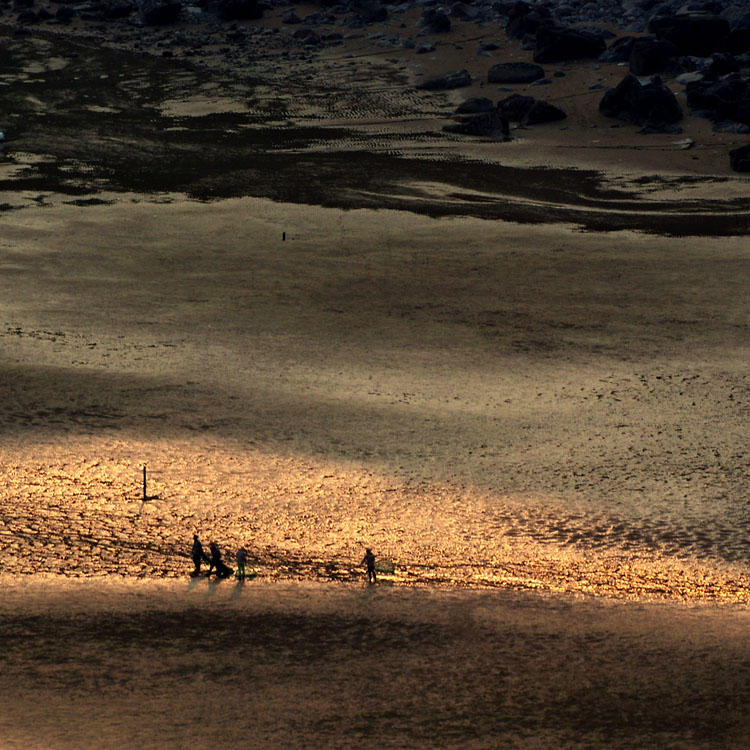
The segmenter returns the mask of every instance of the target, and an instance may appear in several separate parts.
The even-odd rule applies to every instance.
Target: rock
[[[688,150],[692,149],[695,145],[695,141],[690,138],[686,138],[679,141],[674,142],[675,147],[681,150]]]
[[[527,113],[531,108],[536,100],[532,96],[528,96],[519,94],[514,94],[502,100],[498,104],[498,109],[504,117],[513,122],[519,122],[523,121]]]
[[[532,63],[522,62],[508,62],[494,65],[489,69],[487,79],[491,83],[508,83],[512,84],[529,83],[544,77],[544,70],[540,65]]]
[[[451,27],[451,22],[448,16],[442,8],[425,8],[420,17],[419,24],[423,29],[429,33],[446,33],[450,31]]]
[[[416,48],[416,54],[423,54],[430,53],[435,51],[434,45],[428,44],[424,44],[426,45],[421,45]]]
[[[491,111],[497,108],[488,97],[473,97],[466,100],[459,105],[455,111],[459,114],[473,114]]]
[[[301,19],[295,11],[294,9],[290,9],[282,15],[282,23],[288,25],[294,25],[302,23]]]
[[[535,100],[531,107],[527,112],[523,121],[527,125],[532,125],[558,121],[566,118],[566,113],[559,108],[544,100]]]
[[[302,42],[307,45],[317,45],[321,43],[320,37],[318,35],[313,29],[307,28],[300,28],[295,31],[292,36],[295,39]]]
[[[677,135],[682,133],[683,129],[678,126],[665,123],[648,123],[641,128],[638,132],[642,134],[666,134]]]
[[[597,58],[602,62],[608,62],[612,63],[623,62],[629,62],[632,48],[637,38],[630,36],[626,36],[615,39],[603,53]]]
[[[727,52],[733,55],[741,55],[750,52],[750,28],[734,28],[730,30],[727,45]]]
[[[260,19],[263,15],[263,5],[257,0],[221,0],[216,6],[217,15],[223,20],[227,21]]]
[[[643,84],[630,73],[614,89],[610,89],[606,92],[599,105],[600,112],[606,116],[641,125],[655,127],[663,124],[670,125],[682,119],[683,112],[673,93],[656,77]]]
[[[750,144],[748,144],[729,151],[730,163],[733,170],[739,172],[750,172]]]
[[[740,71],[740,66],[736,59],[731,55],[727,53],[714,53],[712,56],[712,61],[705,74],[706,78],[716,80],[731,73]]]
[[[703,81],[705,77],[703,73],[697,71],[693,71],[680,74],[674,79],[676,83],[685,86],[692,83],[699,82]]]
[[[673,43],[666,41],[640,39],[635,41],[631,48],[631,54],[629,60],[630,72],[637,76],[648,76],[663,72],[668,66],[669,62],[679,54],[679,50]]]
[[[465,69],[460,71],[448,73],[434,78],[429,79],[417,85],[418,89],[433,91],[439,91],[459,88],[471,85],[471,76]]]
[[[535,34],[541,25],[551,23],[552,18],[551,13],[547,7],[538,5],[533,7],[527,3],[519,0],[511,9],[508,13],[508,21],[506,25],[506,32],[509,37],[520,39],[526,36]]]
[[[101,13],[103,19],[109,21],[122,19],[131,15],[136,11],[136,7],[135,3],[128,0],[113,0],[102,7]],[[59,17],[59,11],[66,6],[61,6],[55,16]]]
[[[443,131],[465,135],[480,136],[486,136],[505,139],[509,138],[509,124],[507,119],[494,107],[489,111],[470,115],[462,118],[460,122],[443,126]]]
[[[357,0],[349,6],[365,24],[376,23],[380,23],[386,21],[388,17],[388,10],[384,5],[376,0]]]
[[[548,63],[591,58],[598,58],[606,49],[606,43],[600,36],[571,28],[545,25],[538,28],[536,36],[536,51],[533,58],[536,63]]]
[[[57,23],[65,24],[69,23],[74,18],[75,13],[72,7],[63,5],[58,7],[55,14],[55,19]]]
[[[469,5],[463,2],[456,2],[450,6],[450,16],[460,21],[470,22],[474,22],[478,20],[482,14],[480,10]]]
[[[671,42],[677,46],[681,54],[688,55],[707,56],[716,51],[726,51],[728,43],[730,30],[728,21],[718,16],[703,14],[691,14],[678,16],[657,16],[651,19],[648,26],[649,32],[654,34],[658,39]]]
[[[694,109],[707,110],[711,113],[711,118],[718,120],[731,120],[741,122],[750,122],[750,86],[747,80],[736,74],[731,74],[715,82],[707,80],[688,84],[686,90],[688,106]]]
[[[721,120],[713,123],[712,129],[714,132],[739,135],[745,135],[750,134],[750,125],[740,122]]]
[[[31,25],[39,23],[40,19],[36,12],[33,10],[29,9],[23,11],[16,16],[16,23],[20,25]]]
[[[147,25],[168,25],[176,22],[179,15],[182,9],[182,4],[175,0],[144,0],[141,6],[141,11],[143,22]]]

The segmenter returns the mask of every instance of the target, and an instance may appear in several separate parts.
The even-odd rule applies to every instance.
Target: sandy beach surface
[[[532,57],[497,27],[458,23],[433,55],[383,46],[382,35],[414,31],[419,9],[393,13],[375,36],[362,34],[316,52],[279,40],[280,10],[221,33],[192,23],[168,30],[84,23],[20,31],[3,8],[6,149],[0,170],[0,749],[225,748],[718,748],[748,746],[750,651],[746,637],[750,601],[747,438],[750,296],[748,179],[731,171],[727,154],[748,136],[713,132],[707,120],[686,116],[681,135],[647,135],[599,114],[594,98],[624,75],[618,64],[566,63],[543,94],[569,112],[564,122],[511,130],[511,141],[455,136],[441,130],[463,98],[489,94],[485,75],[492,62]],[[230,564],[239,545],[248,548],[251,581],[190,579],[192,533],[218,542]],[[468,67],[474,82],[461,91],[427,92],[414,88],[425,76]],[[395,568],[368,588],[360,562],[366,546]],[[491,57],[477,56],[478,38],[499,43]],[[251,55],[243,37],[266,40]],[[200,65],[190,48],[200,35]]]

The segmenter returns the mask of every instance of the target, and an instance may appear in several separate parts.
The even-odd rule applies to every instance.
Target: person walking
[[[367,548],[363,559],[362,564],[366,565],[367,575],[369,584],[377,583],[375,567],[375,557],[370,548]]]
[[[245,566],[247,558],[247,554],[246,550],[243,545],[237,550],[236,555],[237,571],[236,575],[239,580],[244,580],[246,575],[245,570]]]
[[[200,575],[201,562],[209,562],[209,558],[205,553],[201,543],[197,534],[193,534],[193,544],[191,554],[192,559],[195,567],[191,574],[194,577]]]

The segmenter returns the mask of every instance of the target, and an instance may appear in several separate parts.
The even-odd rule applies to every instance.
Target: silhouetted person
[[[222,560],[221,553],[216,543],[212,541],[209,545],[210,555],[210,562],[208,574],[209,577],[214,569],[218,578],[225,578],[232,574],[232,570],[225,565]]]
[[[245,567],[247,556],[246,551],[244,547],[240,547],[237,551],[236,555],[237,571],[237,578],[242,581],[245,577]]]
[[[375,557],[370,548],[367,548],[363,559],[362,564],[366,565],[367,575],[368,579],[368,583],[376,583],[375,561]]]
[[[209,558],[205,553],[197,534],[193,534],[193,543],[191,555],[195,568],[191,575],[196,576],[200,575],[201,562],[209,562]]]

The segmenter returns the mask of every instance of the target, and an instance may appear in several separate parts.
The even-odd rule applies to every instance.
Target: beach
[[[681,133],[648,134],[600,114],[594,99],[624,76],[621,64],[578,61],[549,67],[550,84],[512,87],[567,107],[565,121],[510,128],[510,139],[458,136],[441,130],[467,97],[508,95],[487,84],[487,68],[499,59],[530,60],[532,55],[494,23],[455,23],[450,36],[421,37],[419,6],[392,10],[386,21],[314,49],[296,40],[284,5],[255,20],[219,24],[188,8],[175,28],[104,24],[78,13],[69,26],[19,25],[8,7],[0,15],[10,65],[4,75],[6,146],[0,165],[0,679],[2,749],[250,747],[517,748],[742,748],[747,733],[748,503],[748,186],[727,158],[748,136],[714,131],[705,118],[685,116]],[[192,534],[217,542],[230,566],[240,545],[248,548],[249,581],[190,578]],[[426,77],[469,67],[473,82],[460,90],[434,92],[416,88]],[[367,547],[394,568],[369,587],[361,560]],[[406,34],[435,44],[434,55],[405,45]],[[492,56],[477,54],[477,43],[493,39]]]
[[[4,708],[0,720],[5,748],[141,747],[180,748],[211,744],[232,747],[347,747],[360,742],[386,748],[426,747],[449,748],[519,747],[704,748],[742,746],[747,730],[745,687],[748,679],[747,613],[711,607],[627,603],[595,598],[500,591],[459,591],[438,587],[407,588],[340,584],[237,582],[73,582],[41,577],[4,584],[2,611]]]

